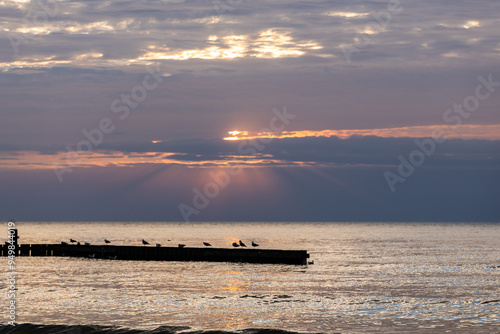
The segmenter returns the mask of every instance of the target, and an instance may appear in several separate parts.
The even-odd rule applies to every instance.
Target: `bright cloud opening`
[[[348,18],[355,18],[364,17],[369,15],[369,13],[365,13],[349,12],[329,12],[325,14],[329,16]]]
[[[480,23],[478,21],[470,20],[471,21],[467,21],[467,23],[463,25],[463,28],[468,29],[478,27],[480,26]]]

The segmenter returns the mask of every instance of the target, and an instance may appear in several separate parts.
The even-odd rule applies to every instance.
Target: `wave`
[[[161,326],[155,329],[148,330],[132,329],[115,326],[81,325],[48,325],[26,324],[13,325],[0,325],[0,334],[313,334],[302,332],[294,332],[277,329],[251,328],[235,331],[207,330],[190,330],[192,327],[184,326]]]

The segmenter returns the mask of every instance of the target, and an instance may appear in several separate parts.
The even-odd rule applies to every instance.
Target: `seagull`
[[[184,248],[185,246],[185,244],[178,244],[179,249],[180,248]]]
[[[156,247],[161,247],[161,244],[157,243],[156,242]]]
[[[208,247],[209,246],[213,246],[211,244],[207,242],[203,242],[204,245]]]
[[[61,241],[61,245],[67,245],[69,244],[63,241]]]
[[[251,245],[254,247],[258,247],[260,245],[258,244],[253,241],[252,241]]]
[[[75,243],[77,241],[73,239],[70,239],[71,244],[72,243]]]
[[[239,245],[242,247],[247,247],[240,239],[239,241]]]
[[[104,238],[104,242],[107,244],[111,243],[109,240],[105,239]]]
[[[142,244],[144,245],[148,245],[149,243],[143,239],[142,240]]]
[[[233,247],[240,247],[240,245],[238,243],[234,242],[232,244]]]

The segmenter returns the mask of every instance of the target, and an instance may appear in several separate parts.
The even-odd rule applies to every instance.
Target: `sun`
[[[224,137],[223,140],[238,140],[242,139],[241,136],[246,136],[248,135],[248,131],[242,131],[235,130],[231,131],[228,131],[228,134],[232,136],[228,137]]]

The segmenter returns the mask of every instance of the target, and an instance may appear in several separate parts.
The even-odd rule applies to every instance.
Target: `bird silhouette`
[[[251,245],[254,247],[258,247],[260,245],[258,244],[253,241],[252,241]]]
[[[178,245],[179,248],[183,248],[187,245],[183,244],[178,244]]]
[[[144,246],[150,244],[148,242],[143,239],[142,238],[142,243]]]
[[[232,244],[233,247],[240,247],[240,245],[238,243],[234,242]]]
[[[208,247],[209,246],[213,246],[211,244],[207,242],[203,242],[204,245]]]
[[[76,242],[78,243],[76,245],[80,246],[81,245],[80,242]]]
[[[71,244],[72,243],[75,243],[77,241],[73,239],[70,239]]]
[[[86,246],[90,246],[90,243],[86,242],[83,244]]]
[[[248,247],[241,241],[243,240],[239,240],[239,245],[242,247]]]
[[[156,247],[161,247],[161,244],[157,243],[156,242]]]
[[[67,245],[69,244],[63,241],[61,241],[61,245]]]
[[[104,242],[107,244],[111,243],[109,240],[105,239],[104,238]]]

